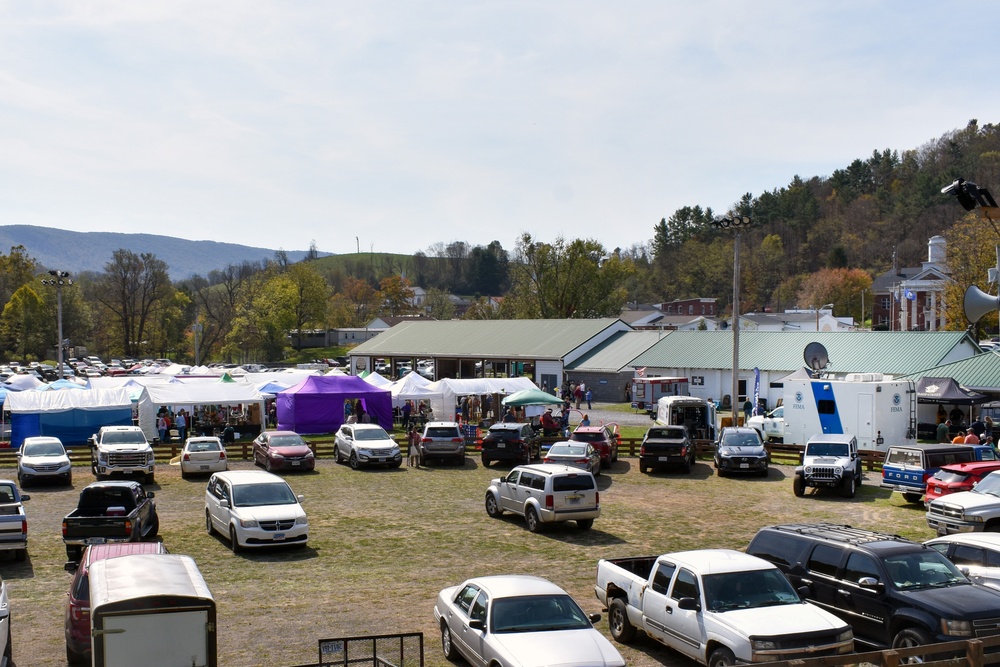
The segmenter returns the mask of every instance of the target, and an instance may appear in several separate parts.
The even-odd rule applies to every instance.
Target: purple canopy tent
[[[346,400],[361,400],[364,410],[371,415],[372,423],[377,423],[389,432],[393,426],[391,395],[389,390],[377,388],[357,376],[311,376],[294,386],[277,393],[276,404],[279,430],[290,430],[302,434],[330,433],[336,431],[344,422],[344,404]]]

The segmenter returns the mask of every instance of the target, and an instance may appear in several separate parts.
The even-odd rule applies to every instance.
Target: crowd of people
[[[947,443],[976,445],[985,444],[996,447],[994,435],[994,423],[990,415],[979,415],[972,418],[972,408],[970,407],[969,418],[973,420],[966,423],[966,414],[958,405],[953,406],[950,412],[945,409],[944,405],[939,405],[937,413],[937,442]]]

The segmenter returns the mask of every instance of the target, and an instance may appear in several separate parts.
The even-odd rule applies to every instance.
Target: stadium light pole
[[[731,402],[733,426],[738,425],[739,402],[738,397],[739,362],[739,329],[740,259],[741,232],[745,228],[749,227],[753,224],[751,217],[730,214],[711,222],[712,226],[719,229],[732,231],[734,235],[734,257],[732,314],[733,348]]]
[[[62,380],[63,374],[63,350],[64,346],[62,316],[62,304],[61,291],[63,286],[69,286],[73,284],[73,281],[69,279],[70,273],[58,270],[49,270],[48,273],[53,277],[50,279],[42,279],[42,284],[53,286],[55,287],[57,296],[57,333],[58,337],[57,348],[57,370],[58,378]]]

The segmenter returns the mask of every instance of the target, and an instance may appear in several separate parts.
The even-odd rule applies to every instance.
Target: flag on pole
[[[760,379],[760,372],[759,367],[755,367],[754,370],[755,376],[754,393],[754,397],[752,415],[756,417],[759,413],[759,401]]]
[[[917,297],[915,292],[911,290],[907,289],[904,293],[904,297],[909,300],[914,301],[915,301]]]

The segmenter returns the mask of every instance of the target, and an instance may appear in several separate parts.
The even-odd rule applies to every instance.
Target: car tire
[[[265,457],[264,462],[264,469],[268,472],[273,472],[273,467],[271,459],[269,457]]]
[[[27,484],[25,484],[25,481],[23,477],[19,472],[17,476],[17,478],[18,486],[22,489],[26,488]]]
[[[211,518],[210,512],[206,509],[205,518],[205,524],[207,535],[212,536],[215,532],[215,530]]]
[[[393,468],[397,468],[401,467],[402,462],[401,458],[399,461],[395,461],[388,467]]]
[[[65,482],[68,486],[72,486],[72,472],[66,474]]]
[[[15,550],[14,555],[14,560],[17,562],[22,562],[26,561],[27,557],[27,548]]]
[[[159,528],[159,523],[158,514],[154,513],[152,518],[151,525],[148,532],[144,537],[146,539],[151,540],[157,537]]]
[[[853,474],[849,474],[843,479],[841,491],[841,495],[846,498],[854,498],[856,493],[856,479]]]
[[[732,667],[736,662],[734,654],[729,648],[723,647],[719,647],[714,650],[708,660],[707,667]]]
[[[692,469],[692,460],[686,459],[682,467],[682,472],[685,474],[690,474]]]
[[[74,651],[68,646],[66,648],[66,657],[68,665],[82,665],[89,664],[92,662],[86,659],[86,655],[82,653],[78,653]]]
[[[359,470],[359,464],[356,453],[352,451],[349,457],[348,461],[348,465],[354,470]]]
[[[443,655],[447,660],[452,661],[456,660],[458,658],[458,654],[454,646],[451,635],[450,629],[446,621],[442,620],[441,627],[441,638]]]
[[[608,620],[609,628],[612,638],[625,645],[635,639],[636,629],[629,620],[625,601],[621,598],[614,598],[609,605]]]
[[[917,493],[911,493],[907,492],[902,494],[904,499],[908,502],[913,503],[919,503],[923,496],[923,494]]]
[[[793,492],[796,497],[803,497],[805,489],[804,478],[800,475],[795,475],[793,479]]]
[[[640,463],[639,465],[639,469],[641,473],[646,473],[648,469],[649,468],[645,465]]]
[[[911,648],[932,643],[933,640],[929,633],[918,627],[906,627],[899,631],[892,639],[892,648]],[[899,662],[902,664],[914,664],[924,662],[925,656],[912,656]]]
[[[341,455],[339,447],[335,446],[334,451],[334,455],[335,463],[342,465],[344,464],[344,460]]]
[[[538,533],[541,527],[541,522],[537,512],[533,507],[528,507],[525,513],[525,519],[527,528],[529,532]]]
[[[582,530],[588,530],[592,528],[594,521],[593,519],[582,519],[576,521],[577,527]]]
[[[455,457],[454,464],[460,467],[464,467],[465,463],[465,456],[464,454],[459,457]]]
[[[144,475],[144,483],[148,485],[151,484],[155,483],[155,475],[154,473],[151,473]]]
[[[722,468],[718,467],[717,466],[716,472],[717,476],[721,478],[726,476],[726,474]]]
[[[498,518],[503,514],[503,510],[492,493],[488,492],[485,498],[485,507],[488,515],[493,518]]]
[[[484,456],[481,458],[481,462],[483,467],[487,467],[490,465],[491,461],[490,459]]]
[[[242,550],[242,548],[238,541],[237,534],[236,530],[234,526],[230,526],[230,530],[229,532],[231,543],[231,549],[234,554],[239,554]]]

